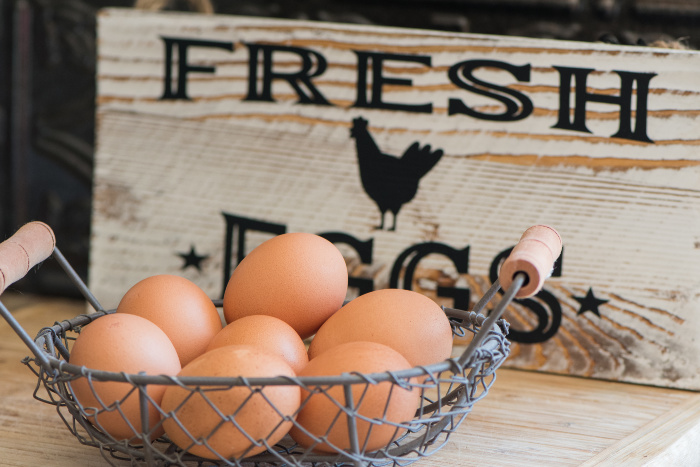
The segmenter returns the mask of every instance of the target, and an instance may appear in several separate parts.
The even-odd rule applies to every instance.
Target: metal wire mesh
[[[107,462],[116,466],[128,461],[133,465],[170,466],[215,465],[238,466],[263,465],[334,465],[405,466],[430,455],[443,447],[477,402],[487,394],[495,378],[495,372],[508,355],[507,323],[500,319],[495,326],[489,326],[465,362],[464,357],[408,370],[370,374],[351,373],[333,377],[205,378],[123,374],[97,371],[68,364],[70,340],[75,339],[81,327],[110,312],[100,311],[74,318],[44,329],[37,335],[36,342],[49,357],[50,368],[33,356],[23,360],[38,378],[34,398],[55,406],[60,417],[71,432],[82,444],[99,448]],[[320,431],[311,431],[296,419],[305,406],[324,400],[330,422]],[[148,391],[157,385],[178,386],[183,395],[179,404],[166,412]],[[414,394],[419,402],[414,417],[395,421],[390,415],[392,403],[407,393]],[[451,320],[455,335],[477,334],[486,319],[482,314],[464,312],[459,321]],[[292,410],[284,410],[269,393],[273,388],[298,388],[301,403]],[[97,388],[102,381],[116,381],[125,385],[124,397],[114,402],[101,401]],[[215,415],[215,422],[203,428],[194,426],[188,412],[189,404]],[[74,386],[81,381],[90,387],[98,402],[93,406],[83,406],[74,395]],[[264,431],[252,429],[240,422],[248,411],[273,419]],[[108,433],[102,423],[115,417],[122,420],[130,434],[119,440]],[[371,395],[384,387],[383,404],[380,410],[366,411]],[[136,403],[140,409],[140,421],[128,420],[126,406]],[[241,439],[236,450],[221,451],[220,440]],[[371,446],[370,437],[381,432],[387,441],[379,447]],[[302,446],[286,433],[291,429],[305,440]],[[234,392],[237,402],[232,406],[224,403]],[[164,431],[178,434],[177,445]]]

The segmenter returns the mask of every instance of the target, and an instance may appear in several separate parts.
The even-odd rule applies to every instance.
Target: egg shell
[[[173,345],[164,332],[152,322],[139,316],[115,313],[100,317],[82,328],[81,332],[73,344],[69,359],[69,363],[95,370],[136,374],[143,372],[150,375],[176,375],[181,369],[179,358]],[[91,422],[118,440],[130,439],[140,432],[142,428],[138,390],[130,383],[89,381],[85,376],[70,382],[73,395],[84,408]],[[148,406],[148,416],[152,440],[163,434],[163,428],[159,424],[160,414],[156,407],[160,403],[167,386],[163,385],[147,385],[147,393],[152,400]],[[137,431],[131,430],[124,417],[134,426]],[[118,401],[124,418],[115,408]]]
[[[122,298],[117,308],[117,313],[126,313],[140,316],[153,322],[163,330],[173,343],[178,353],[183,367],[205,351],[210,341],[224,327],[221,318],[212,301],[201,288],[188,279],[174,275],[163,274],[149,277],[140,281],[130,288]]]
[[[224,316],[227,324],[248,315],[261,314],[274,316],[290,324],[303,339],[312,336],[325,320],[341,307],[347,293],[348,281],[347,266],[341,253],[333,243],[317,235],[300,232],[292,232],[273,237],[256,247],[238,264],[228,282],[223,299]]]
[[[387,345],[400,352],[413,366],[433,364],[442,361],[451,356],[453,336],[449,320],[441,308],[432,300],[424,295],[413,291],[400,289],[380,289],[357,297],[348,303],[326,321],[315,335],[309,347],[309,359],[314,358],[335,346],[346,342],[362,340],[376,342]]]
[[[204,392],[193,392],[178,386],[169,386],[160,405],[168,415],[163,423],[166,433],[175,444],[195,455],[211,459],[251,456],[266,450],[265,445],[255,446],[244,433],[231,422],[223,422],[212,406],[227,416],[235,416],[236,423],[253,439],[261,442],[265,439],[272,446],[286,435],[292,424],[291,420],[284,421],[282,416],[293,417],[300,405],[300,388],[296,385],[269,385],[254,394],[247,386],[220,387],[206,386],[202,388]],[[257,377],[294,376],[293,370],[281,357],[262,351],[257,347],[245,345],[230,345],[210,350],[184,367],[178,376]],[[205,445],[194,443],[193,438],[199,440],[205,439],[214,452]],[[172,417],[173,413],[188,432],[184,432]]]
[[[282,357],[292,368],[296,372],[300,371],[308,362],[308,356],[306,347],[302,339],[290,325],[275,317],[264,315],[250,315],[234,321],[223,328],[212,340],[207,347],[207,351],[227,345],[243,344],[257,346],[264,350]]]
[[[420,403],[420,388],[406,389],[388,381],[375,384],[357,384],[352,386],[353,404],[360,415],[369,419],[383,421],[383,423],[372,423],[363,418],[355,417],[360,448],[364,451],[372,451],[385,446],[406,430],[397,428],[395,424],[412,420]],[[302,427],[294,426],[290,431],[290,436],[303,447],[308,448],[315,441],[303,431],[306,430],[316,436],[327,436],[328,443],[320,443],[312,449],[323,452],[338,452],[334,447],[346,450],[350,448],[347,415],[343,413],[339,415],[340,409],[337,404],[345,405],[344,390],[342,384],[330,388],[323,392],[309,392],[302,389],[302,407],[295,421]],[[398,352],[387,346],[373,342],[357,341],[341,344],[311,360],[298,376],[317,376],[340,375],[347,372],[360,372],[366,374],[403,370],[411,367],[408,361]]]

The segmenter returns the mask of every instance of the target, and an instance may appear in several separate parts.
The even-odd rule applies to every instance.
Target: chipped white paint
[[[388,286],[392,266],[403,250],[424,242],[438,242],[459,250],[469,246],[468,273],[458,275],[454,264],[434,254],[425,258],[416,272],[414,286],[447,306],[452,300],[435,296],[438,285],[468,288],[474,301],[488,285],[490,263],[534,222],[554,225],[565,239],[562,275],[551,279],[545,288],[561,309],[561,326],[552,339],[536,344],[516,344],[510,366],[683,388],[700,389],[700,312],[700,52],[444,33],[438,32],[210,15],[147,13],[109,8],[99,17],[98,124],[90,278],[91,290],[108,306],[115,306],[126,288],[145,276],[161,273],[185,274],[216,298],[222,291],[226,246],[224,213],[284,225],[288,231],[343,232],[363,241],[373,239],[372,264],[361,264],[354,250],[341,244],[353,275],[373,279],[375,288]],[[414,140],[444,150],[444,156],[420,181],[417,195],[400,209],[396,231],[376,230],[380,213],[361,185],[354,139],[349,136],[353,120],[358,115],[369,121],[368,129],[382,152],[399,156]],[[593,96],[619,96],[622,71],[640,75],[653,73],[646,102],[646,134],[652,142],[612,136],[620,127],[620,105],[588,101],[585,120],[590,133],[555,128],[560,110],[561,68],[590,68],[586,91]],[[311,81],[331,105],[297,104],[299,96],[285,80],[272,81],[272,102],[248,101],[250,43],[293,46],[322,55],[328,67]],[[527,96],[534,106],[529,117],[512,121],[491,121],[448,112],[449,99],[458,99],[482,114],[504,113],[504,106],[494,99],[459,87],[448,77],[451,66],[469,60],[489,60],[529,68],[529,79],[519,81],[503,67],[480,67],[473,72],[477,78]],[[382,102],[432,106],[430,113],[354,107],[362,88],[358,83],[358,56],[369,53],[430,57],[430,64],[386,59],[382,71],[385,79],[406,81],[382,85]],[[187,65],[212,69],[187,74],[187,99],[164,99],[165,37],[230,42],[232,47],[189,47]],[[518,305],[507,314],[515,330],[530,331],[538,324],[532,312]],[[291,74],[301,69],[300,55],[275,51],[274,72]],[[196,253],[207,256],[200,269],[184,268],[178,252],[187,253],[194,246]],[[590,311],[578,313],[589,289],[600,300],[599,317]],[[271,235],[249,232],[245,240],[248,250]],[[636,116],[640,83],[636,82],[630,101]]]

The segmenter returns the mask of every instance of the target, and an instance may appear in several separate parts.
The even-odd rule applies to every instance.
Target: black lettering
[[[533,111],[533,103],[527,96],[516,90],[484,81],[477,78],[473,75],[474,70],[483,67],[488,67],[502,69],[508,71],[520,82],[529,82],[531,66],[529,64],[518,66],[499,61],[489,60],[467,60],[454,65],[448,70],[448,75],[453,84],[463,89],[495,100],[501,103],[505,108],[504,112],[497,114],[480,112],[468,106],[461,99],[453,98],[448,99],[448,115],[463,114],[482,120],[501,121],[515,121],[527,118]]]
[[[612,70],[620,76],[620,95],[610,95],[587,92],[587,77],[594,69],[553,66],[560,73],[560,87],[558,120],[554,128],[591,133],[586,124],[586,102],[595,102],[616,105],[620,108],[619,117],[619,130],[611,136],[632,140],[653,143],[647,135],[647,103],[649,92],[649,83],[656,73],[640,73]],[[631,129],[633,92],[636,83],[636,111],[634,119],[635,125],[634,130]],[[574,99],[573,120],[571,120],[571,113],[570,96],[572,85],[574,89]]]
[[[353,248],[357,253],[362,264],[371,265],[373,258],[373,239],[362,241],[346,233],[334,232],[318,234],[322,237],[334,243],[343,243]],[[362,295],[374,290],[374,283],[373,279],[349,276],[348,281],[348,287],[353,287],[358,289],[358,295]]]
[[[562,310],[561,305],[555,296],[542,288],[533,298],[519,299],[513,300],[534,314],[537,320],[537,324],[535,328],[527,331],[515,329],[511,326],[509,330],[508,336],[512,341],[522,343],[536,343],[545,342],[556,334],[561,324],[562,318]],[[511,247],[498,254],[491,264],[489,275],[492,282],[497,280],[500,267],[502,263],[510,254],[514,247]],[[563,250],[562,253],[555,263],[552,275],[552,277],[560,277],[562,273]]]
[[[172,99],[178,99],[189,100],[187,92],[187,75],[191,72],[214,73],[215,69],[213,66],[196,66],[188,64],[188,51],[189,47],[200,47],[219,48],[230,51],[234,51],[234,46],[233,42],[229,42],[180,38],[165,37],[161,36],[165,46],[165,54],[164,61],[165,65],[164,80],[164,90],[161,100]],[[177,85],[175,90],[173,90],[173,51],[177,47]]]
[[[428,242],[412,246],[405,250],[399,255],[394,263],[390,276],[389,288],[402,288],[411,290],[416,268],[420,261],[429,254],[440,254],[451,260],[459,273],[467,274],[469,265],[469,245],[463,249],[458,250],[444,244],[435,242]],[[454,308],[468,310],[470,305],[470,290],[456,287],[445,287],[439,286],[437,290],[437,295],[443,297],[453,298]],[[410,257],[412,257],[406,266],[403,279],[403,288],[399,285],[400,272],[404,267],[404,263]]]
[[[313,84],[311,79],[324,73],[327,67],[327,60],[319,53],[309,49],[291,46],[245,43],[249,50],[249,63],[248,92],[245,101],[258,101],[275,102],[272,93],[272,83],[276,80],[284,80],[293,88],[299,98],[298,103],[303,104],[331,105]],[[275,71],[273,54],[283,52],[297,55],[301,60],[301,67],[298,71],[288,72]],[[262,54],[262,72],[260,90],[258,90],[258,72],[260,57]]]
[[[232,272],[232,262],[234,238],[234,234],[237,234],[236,264],[240,263],[246,254],[245,239],[247,230],[252,230],[266,232],[275,235],[280,235],[286,233],[286,225],[273,223],[242,217],[224,212],[222,212],[226,223],[224,261],[222,298],[224,293]]]
[[[353,107],[382,109],[423,113],[432,113],[432,103],[418,104],[412,104],[385,102],[383,98],[383,85],[405,86],[412,87],[412,80],[407,79],[384,77],[384,62],[388,60],[394,61],[419,63],[431,67],[431,56],[424,56],[358,51],[354,51],[358,58],[357,67],[357,96]],[[368,100],[368,71],[371,65],[372,70],[371,91],[371,96]]]

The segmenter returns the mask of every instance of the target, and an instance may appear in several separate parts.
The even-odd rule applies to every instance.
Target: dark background
[[[134,7],[134,1],[62,0],[0,0],[0,239],[8,238],[19,226],[30,220],[42,220],[54,227],[60,249],[83,278],[87,278],[94,136],[95,67],[96,63],[95,20],[97,11],[104,7]],[[339,2],[335,0],[244,0],[220,1],[210,3],[216,13],[382,25],[477,33],[560,39],[590,42],[599,41],[631,45],[659,45],[700,50],[700,0],[412,0]],[[24,291],[76,296],[77,291],[53,262],[47,262],[14,287]],[[175,1],[141,0],[152,5],[160,1],[162,9],[193,11],[205,0]]]

